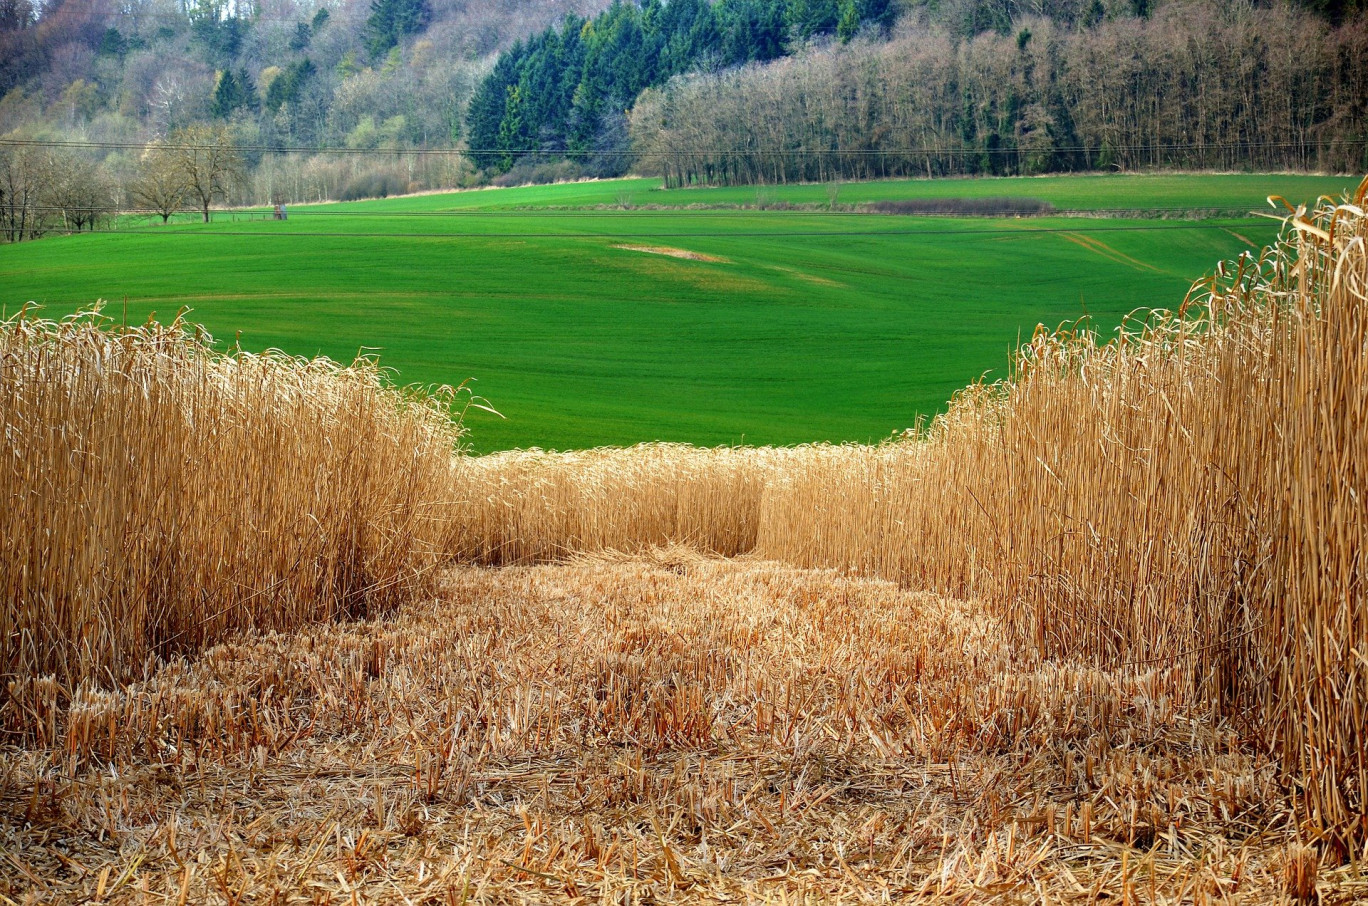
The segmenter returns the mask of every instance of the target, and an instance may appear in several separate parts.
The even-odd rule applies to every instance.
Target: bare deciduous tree
[[[210,207],[215,201],[227,199],[232,188],[244,178],[245,167],[243,158],[233,146],[231,135],[227,127],[222,125],[197,124],[174,131],[168,138],[166,148],[174,157],[177,168],[185,184],[187,197],[196,202],[206,224],[210,221]]]
[[[683,75],[640,95],[630,116],[633,147],[642,168],[661,174],[667,185],[763,183],[970,174],[1005,174],[1163,167],[1358,170],[1368,158],[1365,89],[1368,84],[1368,17],[1333,28],[1288,6],[1193,4],[1159,5],[1148,18],[1104,18],[1088,28],[1067,28],[1046,19],[1016,18],[1007,34],[991,31],[960,40],[944,27],[913,23],[895,41],[834,46],[761,66]],[[995,0],[994,9],[1016,13],[1037,0]],[[1038,0],[1058,10],[1073,0]]]
[[[46,189],[43,195],[46,210],[55,218],[59,218],[64,230],[80,232],[85,229],[94,229],[100,219],[110,216],[115,208],[113,187],[101,168],[91,161],[70,153],[58,152],[47,155],[47,170]]]
[[[45,193],[48,173],[43,154],[37,148],[21,147],[0,148],[0,237],[11,243],[39,237],[46,231],[49,221],[43,198]]]
[[[187,185],[177,155],[162,142],[158,141],[148,145],[140,159],[137,174],[127,189],[135,203],[159,215],[164,223],[185,204],[187,193]]]

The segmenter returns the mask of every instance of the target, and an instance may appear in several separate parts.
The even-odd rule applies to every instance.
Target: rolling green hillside
[[[1255,218],[1202,221],[1092,218],[968,219],[736,210],[562,210],[574,206],[720,204],[755,203],[755,190],[661,190],[642,180],[462,193],[295,209],[284,223],[221,213],[214,225],[176,224],[0,246],[0,299],[10,311],[32,299],[55,316],[106,298],[110,315],[139,320],[152,312],[169,319],[183,304],[222,341],[239,333],[243,347],[349,359],[361,350],[377,351],[401,382],[456,383],[468,379],[507,419],[472,413],[472,442],[479,452],[525,445],[566,448],[662,439],[704,444],[876,440],[940,409],[953,391],[983,374],[1001,375],[1011,348],[1041,322],[1051,327],[1087,313],[1108,331],[1137,307],[1178,305],[1191,282],[1222,260],[1270,242],[1278,224]],[[842,187],[839,203],[926,196],[1025,195],[1063,208],[1255,208],[1273,191],[1304,199],[1350,186],[1348,178],[1234,177],[1079,178],[858,184]],[[769,189],[778,200],[825,203],[826,186]]]
[[[1272,211],[1266,200],[1271,194],[1309,203],[1322,194],[1338,195],[1358,182],[1351,177],[1286,174],[1181,174],[1147,175],[1116,174],[996,178],[969,178],[872,181],[835,184],[837,207],[908,199],[1009,197],[1042,199],[1062,211],[1146,211],[1158,216],[1182,216],[1194,211],[1218,210],[1226,212]],[[796,205],[829,205],[832,185],[821,184],[663,189],[658,178],[638,178],[435,194],[321,206],[315,210],[384,212],[393,211],[526,210],[630,205],[635,207],[754,206],[759,202],[785,202]]]

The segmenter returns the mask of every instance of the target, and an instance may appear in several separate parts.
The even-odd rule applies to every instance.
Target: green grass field
[[[1040,322],[1052,327],[1088,313],[1106,331],[1138,308],[1177,306],[1190,284],[1220,261],[1272,241],[1277,224],[1258,218],[1193,221],[1083,218],[965,219],[732,210],[564,210],[630,202],[634,205],[754,204],[756,189],[660,190],[653,179],[477,191],[293,209],[284,224],[220,212],[215,223],[145,227],[0,247],[0,301],[10,310],[36,300],[54,317],[105,298],[109,314],[140,321],[153,311],[166,320],[184,305],[221,340],[348,360],[360,351],[377,351],[401,383],[458,383],[466,379],[507,418],[471,413],[472,443],[479,452],[533,444],[558,449],[665,439],[703,444],[878,440],[943,407],[951,392],[985,373],[1001,376],[1011,348]],[[917,197],[1030,196],[1070,209],[1259,209],[1268,193],[1305,201],[1352,186],[1353,179],[1244,175],[912,181],[842,185],[839,203]],[[772,199],[825,204],[825,186],[769,188]],[[622,246],[685,250],[713,260],[682,259]]]
[[[974,178],[880,181],[837,184],[837,205],[856,205],[867,202],[925,198],[1027,197],[1048,201],[1061,211],[1142,210],[1171,214],[1214,209],[1233,212],[1272,211],[1266,200],[1272,194],[1310,203],[1323,194],[1337,195],[1357,182],[1351,178],[1274,174],[1207,175],[1203,174],[1146,175],[1114,174],[1000,178]],[[664,190],[659,179],[627,179],[559,185],[471,191],[331,205],[335,210],[400,211],[491,211],[563,207],[616,206],[626,202],[634,206],[755,205],[759,199],[807,205],[829,205],[831,185],[820,184],[699,188]]]

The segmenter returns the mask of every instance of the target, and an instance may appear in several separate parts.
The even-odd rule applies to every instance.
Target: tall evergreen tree
[[[211,113],[217,118],[227,118],[238,104],[240,90],[234,73],[230,69],[223,71],[215,88],[211,104]]]
[[[370,16],[367,21],[367,48],[373,58],[381,57],[405,37],[421,31],[428,25],[432,14],[426,0],[372,0]]]
[[[253,80],[245,68],[240,68],[236,73],[230,69],[225,69],[220,76],[212,97],[210,110],[212,115],[221,119],[226,119],[239,109],[255,109],[257,105],[256,87]]]

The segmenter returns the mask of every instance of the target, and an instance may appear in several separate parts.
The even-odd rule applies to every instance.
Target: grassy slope
[[[1358,184],[1356,179],[1288,174],[1172,175],[1139,175],[1117,174],[1012,178],[973,178],[875,181],[839,184],[838,205],[852,205],[871,201],[931,198],[1029,197],[1048,201],[1061,210],[1155,210],[1179,213],[1199,208],[1238,211],[1269,210],[1266,199],[1270,194],[1310,202],[1321,194],[1337,194]],[[495,190],[482,190],[332,205],[334,209],[426,211],[491,210],[549,206],[618,205],[625,200],[634,205],[754,205],[759,197],[796,204],[829,204],[829,186],[824,184],[699,188],[663,190],[659,179],[625,179],[554,186],[534,186]]]
[[[534,445],[564,448],[659,439],[708,443],[878,439],[941,407],[951,392],[986,371],[1001,368],[1018,335],[1088,313],[1109,327],[1138,306],[1177,304],[1190,282],[1217,262],[1273,238],[1273,221],[1185,223],[1048,219],[998,221],[710,211],[497,214],[508,207],[612,204],[625,190],[636,204],[754,201],[755,189],[652,192],[653,181],[626,181],[385,200],[295,212],[287,223],[241,221],[90,235],[0,248],[0,298],[9,308],[32,298],[59,314],[94,300],[129,298],[129,317],[169,316],[184,303],[221,338],[241,331],[243,346],[349,358],[363,347],[377,348],[405,382],[458,382],[468,377],[509,419],[471,418],[479,450]],[[843,186],[841,202],[931,194],[1031,195],[1067,206],[1253,208],[1271,191],[1306,198],[1347,185],[1351,180],[1239,177],[1076,178],[884,183]],[[714,262],[681,260],[616,248],[623,244],[668,245],[726,259]],[[772,189],[786,201],[825,201],[825,186]],[[487,210],[478,216],[432,216],[436,211]]]

